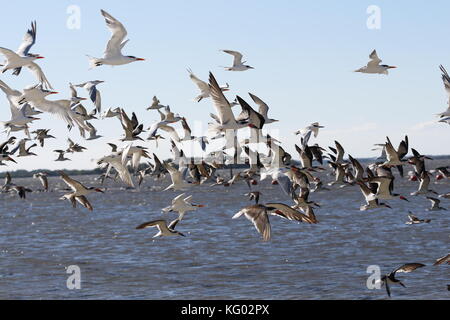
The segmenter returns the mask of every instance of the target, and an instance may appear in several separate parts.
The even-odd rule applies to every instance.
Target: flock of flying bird
[[[263,127],[278,121],[268,116],[269,107],[262,99],[250,93],[250,98],[258,106],[258,112],[239,95],[234,101],[227,100],[225,93],[230,90],[229,83],[221,87],[211,72],[208,81],[201,80],[188,68],[189,77],[201,92],[194,101],[212,100],[216,113],[211,115],[212,120],[208,128],[208,136],[197,137],[193,136],[186,118],[172,112],[169,106],[162,105],[156,95],[147,110],[158,113],[161,118],[146,129],[134,112],[130,115],[122,108],[109,109],[102,113],[101,93],[97,87],[104,82],[97,80],[74,85],[70,83],[71,97],[63,100],[47,100],[48,96],[56,93],[36,61],[44,57],[29,52],[36,41],[37,23],[33,22],[17,51],[0,47],[0,52],[6,59],[2,66],[2,73],[12,70],[17,77],[24,66],[30,70],[39,83],[19,91],[11,88],[0,79],[0,88],[5,94],[11,108],[11,119],[2,123],[9,138],[0,145],[0,165],[15,161],[19,158],[37,155],[30,150],[44,146],[46,139],[56,139],[50,134],[50,129],[39,129],[29,132],[30,125],[43,113],[50,113],[58,116],[65,121],[69,130],[77,126],[81,136],[87,140],[94,140],[102,137],[92,124],[93,120],[116,118],[120,121],[124,134],[120,140],[127,143],[122,147],[109,143],[112,152],[96,162],[107,170],[100,178],[102,183],[107,179],[119,179],[130,188],[136,187],[132,175],[136,176],[139,187],[147,175],[161,180],[168,174],[172,182],[165,190],[185,191],[208,182],[213,186],[229,187],[240,181],[246,182],[250,190],[247,195],[255,204],[244,208],[231,218],[237,219],[243,216],[250,220],[265,241],[270,241],[272,232],[269,217],[278,217],[291,221],[315,224],[319,222],[314,211],[320,204],[309,200],[309,193],[330,190],[318,175],[326,170],[323,166],[326,159],[334,179],[327,186],[349,187],[358,186],[365,200],[359,210],[364,211],[392,207],[383,201],[397,199],[408,201],[407,197],[394,192],[395,171],[404,178],[404,166],[410,165],[415,169],[408,173],[408,180],[420,182],[419,189],[410,196],[425,195],[431,202],[430,211],[447,210],[440,206],[441,199],[450,199],[450,193],[439,195],[429,187],[433,173],[437,180],[450,179],[449,166],[426,170],[426,161],[431,159],[411,147],[412,156],[407,158],[410,148],[407,135],[396,149],[388,137],[385,142],[375,146],[383,152],[376,162],[365,167],[350,155],[345,160],[345,148],[337,141],[328,150],[316,144],[312,145],[308,142],[318,135],[323,126],[316,122],[295,132],[301,142],[295,146],[299,156],[298,162],[282,147],[280,141],[262,132]],[[145,60],[134,56],[123,55],[122,50],[126,44],[127,31],[121,23],[105,11],[100,10],[112,35],[102,58],[88,57],[91,68],[107,65],[117,66]],[[153,237],[168,236],[184,236],[176,227],[186,214],[204,206],[192,203],[192,197],[184,193],[175,197],[169,207],[163,209],[164,212],[177,212],[179,217],[169,223],[162,219],[141,224],[136,229],[155,227],[160,231]],[[62,196],[62,200],[69,200],[74,208],[78,202],[89,210],[94,210],[86,196],[95,192],[106,192],[102,188],[86,186],[60,170],[61,179],[68,185],[70,192]],[[295,204],[273,203],[259,204],[261,193],[251,188],[268,177],[274,185],[279,185],[282,191]],[[146,147],[132,144],[145,140],[139,135],[148,131],[147,141],[155,141],[158,149],[158,140],[170,139],[173,159],[162,161]],[[226,142],[223,147],[209,153],[200,160],[186,156],[182,146],[186,143],[198,144],[204,152],[212,139],[221,139]],[[386,74],[395,66],[383,65],[375,50],[370,55],[370,63],[354,72],[374,74]],[[398,272],[412,272],[423,264],[406,264],[380,279],[390,295],[389,284],[404,284],[394,277]],[[72,153],[85,152],[86,148],[68,138],[68,147],[53,151],[59,155],[55,161],[71,161],[66,156]],[[243,55],[236,51],[222,50],[233,57],[233,65],[224,69],[228,71],[243,71],[254,69],[243,61]],[[15,191],[22,199],[30,189],[13,183],[8,172],[1,192]],[[81,102],[89,99],[78,96],[78,88],[86,90],[94,108],[89,113]],[[41,172],[34,175],[42,184],[44,193],[50,191],[46,172]],[[440,67],[445,88],[450,98],[450,78],[444,67]],[[236,131],[249,127],[250,138],[238,142]],[[439,122],[450,124],[450,106],[439,115]],[[234,174],[232,165],[240,163],[242,155],[248,168]],[[408,224],[430,223],[429,219],[420,219],[410,212]],[[436,264],[450,263],[450,255],[437,259]],[[181,122],[184,134],[180,136],[174,126]],[[18,141],[11,133],[23,132],[25,137]],[[218,169],[230,169],[230,177],[226,178]],[[238,105],[241,110],[237,117],[232,111]],[[143,158],[154,160],[144,165],[140,164]],[[260,152],[261,144],[267,152]],[[231,157],[226,150],[233,150]]]

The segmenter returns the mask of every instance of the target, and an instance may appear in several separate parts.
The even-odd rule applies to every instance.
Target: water
[[[365,201],[358,187],[334,188],[332,192],[311,193],[310,199],[323,204],[315,213],[320,222],[316,225],[299,224],[272,217],[272,241],[265,244],[250,222],[243,217],[237,220],[230,219],[238,210],[251,203],[242,195],[249,190],[243,181],[229,188],[205,185],[192,189],[193,202],[208,205],[195,212],[189,212],[177,228],[187,236],[152,239],[157,229],[135,230],[137,225],[155,219],[174,219],[176,215],[161,212],[179,192],[162,192],[169,182],[156,183],[148,178],[139,191],[122,191],[118,185],[108,181],[106,194],[93,194],[88,196],[95,210],[90,212],[83,208],[72,209],[69,202],[60,200],[62,190],[46,193],[32,192],[24,202],[17,195],[0,194],[2,209],[0,216],[0,299],[302,299],[387,299],[386,290],[369,290],[366,286],[368,265],[379,265],[384,274],[405,263],[418,262],[428,265],[409,274],[397,274],[408,288],[392,286],[392,299],[449,299],[450,270],[448,265],[432,266],[435,260],[449,252],[449,231],[450,211],[427,212],[430,202],[423,196],[413,197],[408,195],[417,189],[418,183],[396,179],[396,192],[406,195],[411,202],[396,200],[388,202],[395,208],[360,213],[359,207]],[[264,182],[253,188],[262,192],[262,202],[290,202],[278,187]],[[66,267],[77,264],[81,270],[81,290],[69,290],[66,285],[67,278]],[[405,225],[408,209],[420,217],[433,219],[430,224]],[[37,190],[40,186],[36,179],[13,179],[13,182]],[[450,179],[429,186],[440,193],[450,192]],[[49,178],[51,189],[66,187],[60,178]],[[92,176],[74,177],[87,185],[98,184]],[[441,161],[428,165],[429,168],[450,163]],[[441,205],[450,209],[450,200],[443,199]]]

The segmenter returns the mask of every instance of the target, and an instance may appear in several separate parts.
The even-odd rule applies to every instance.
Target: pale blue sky
[[[31,21],[37,20],[37,42],[31,51],[47,57],[39,62],[51,83],[60,94],[50,99],[63,99],[69,96],[68,82],[74,83],[97,79],[107,81],[99,87],[102,93],[103,108],[119,106],[130,112],[134,110],[147,127],[159,118],[157,113],[144,111],[155,94],[175,112],[186,116],[192,125],[194,121],[209,122],[209,112],[215,111],[209,99],[198,104],[191,101],[198,93],[185,68],[191,68],[199,78],[206,80],[211,70],[221,83],[229,82],[232,90],[228,96],[232,100],[237,93],[250,102],[247,92],[253,92],[269,104],[271,117],[281,121],[266,128],[278,130],[287,150],[297,157],[293,147],[297,141],[294,131],[316,121],[326,126],[315,142],[327,147],[336,139],[355,157],[376,156],[371,150],[373,143],[383,143],[387,134],[396,145],[408,133],[412,147],[425,154],[450,154],[450,129],[448,125],[437,124],[435,114],[446,109],[446,95],[440,78],[439,63],[450,69],[450,22],[448,15],[450,4],[446,1],[320,1],[312,2],[290,1],[170,1],[159,2],[137,1],[42,1],[36,2],[5,2],[1,11],[11,13],[2,16],[0,46],[16,50]],[[60,139],[47,142],[49,147],[35,149],[40,157],[20,159],[19,164],[2,167],[0,171],[20,169],[55,168],[94,168],[96,159],[110,152],[105,142],[115,142],[122,134],[118,119],[92,122],[106,138],[91,142],[83,141],[75,129],[69,134],[72,139],[89,148],[87,152],[69,156],[73,162],[55,163],[56,154],[52,150],[66,147],[67,131],[63,122],[51,115],[43,115],[41,120],[34,123],[32,129],[49,128]],[[110,35],[99,9],[104,9],[125,24],[130,40],[123,53],[142,57],[148,60],[114,68],[105,66],[89,71],[86,54],[101,57]],[[384,63],[398,66],[389,76],[360,74],[351,72],[365,65],[373,48],[377,50]],[[219,49],[239,50],[256,70],[230,73],[218,66],[231,64],[231,58]],[[0,78],[14,88],[19,89],[36,82],[26,69],[19,77],[4,73]],[[366,25],[368,15],[365,11],[369,5],[378,5],[381,10],[381,30],[369,30]],[[71,30],[66,27],[68,5],[78,5],[81,10],[81,29]],[[7,100],[1,97],[0,120],[10,119]],[[155,153],[168,156],[168,147],[164,145]],[[147,142],[142,144],[154,149],[154,143]],[[1,141],[7,137],[0,134]]]

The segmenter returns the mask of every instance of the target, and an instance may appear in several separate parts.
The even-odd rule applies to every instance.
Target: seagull
[[[185,213],[190,211],[194,211],[200,208],[204,207],[204,205],[194,204],[191,203],[192,196],[188,196],[187,198],[185,193],[183,193],[173,199],[171,205],[163,209],[164,212],[178,212],[179,216],[177,220],[180,221],[184,218]]]
[[[361,68],[357,70],[354,72],[358,72],[370,74],[383,74],[388,75],[388,70],[391,69],[397,68],[396,66],[382,65],[379,64],[383,61],[378,57],[376,50],[372,50],[374,51],[369,55],[370,60],[367,65],[367,66]]]
[[[179,221],[177,218],[176,220],[172,221],[168,226],[166,220],[157,220],[141,224],[141,225],[135,228],[139,230],[141,229],[145,229],[150,227],[154,227],[158,228],[159,232],[155,235],[152,237],[154,238],[166,236],[181,236],[185,237],[186,236],[182,233],[174,229]]]
[[[425,267],[425,265],[420,263],[408,263],[392,271],[391,273],[387,274],[381,278],[382,285],[385,285],[388,296],[391,297],[391,293],[389,285],[396,284],[398,284],[404,287],[406,287],[401,281],[395,278],[397,272],[398,273],[409,273],[419,268],[424,267]]]
[[[221,50],[221,51],[231,55],[234,57],[233,66],[231,67],[223,67],[228,71],[245,71],[250,69],[254,69],[254,68],[248,65],[244,65],[244,63],[246,63],[246,61],[242,62],[243,55],[239,52],[230,50]]]
[[[101,10],[101,14],[104,16],[107,27],[111,30],[112,36],[108,42],[104,54],[103,58],[95,58],[88,55],[89,60],[91,69],[103,65],[109,65],[113,66],[129,64],[129,63],[137,61],[144,61],[145,59],[132,56],[124,56],[121,51],[126,44],[129,40],[124,41],[125,37],[127,36],[127,32],[123,25],[119,21],[103,10]]]
[[[94,187],[87,187],[82,184],[78,181],[71,178],[65,173],[62,171],[60,171],[61,179],[74,191],[70,194],[66,194],[60,199],[66,199],[70,200],[74,208],[76,207],[76,201],[80,202],[84,206],[91,211],[94,209],[86,197],[88,195],[91,193],[96,192],[104,193],[104,191],[98,188]]]
[[[102,83],[104,83],[104,81],[98,80],[93,80],[95,81],[90,81],[79,84],[74,86],[79,87],[86,89],[88,91],[90,99],[94,104],[96,108],[96,112],[99,113],[101,112],[101,95],[99,91],[97,90],[96,86]]]
[[[189,75],[191,80],[196,84],[200,91],[200,95],[195,98],[194,100],[198,102],[199,102],[204,99],[210,97],[210,88],[208,84],[204,81],[200,80],[199,78],[195,76],[191,69],[188,69]],[[221,87],[222,92],[229,91],[229,86],[228,83],[226,87]]]

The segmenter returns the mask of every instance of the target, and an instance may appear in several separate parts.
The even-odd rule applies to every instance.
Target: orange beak
[[[48,93],[51,94],[59,94],[59,92],[51,91],[53,92]]]
[[[205,205],[195,205],[195,206],[200,208],[207,207]]]
[[[143,58],[136,58],[136,61],[145,61],[145,59]]]

